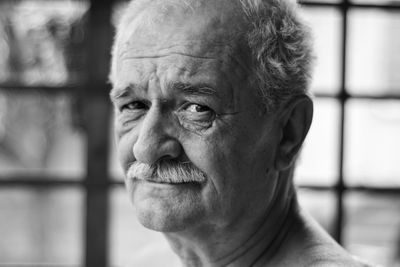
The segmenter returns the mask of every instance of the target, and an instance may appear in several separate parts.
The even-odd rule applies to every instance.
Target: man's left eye
[[[190,103],[183,107],[183,112],[181,113],[183,116],[184,120],[200,123],[206,123],[213,121],[215,118],[216,114],[213,109],[205,105],[198,104],[194,103]]]
[[[213,122],[216,118],[216,112],[208,106],[194,103],[189,103],[182,107],[179,113],[179,119],[183,127],[184,127],[190,130],[197,131],[206,129],[212,126]]]
[[[203,105],[195,104],[188,104],[190,105],[186,106],[185,110],[193,113],[199,113],[212,112],[212,110],[208,107]]]

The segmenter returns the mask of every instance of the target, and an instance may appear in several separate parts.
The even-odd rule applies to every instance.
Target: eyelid
[[[136,109],[138,110],[149,109],[149,103],[146,102],[149,102],[144,100],[138,99],[140,100],[133,100],[124,102],[126,103],[121,103],[118,108],[121,113],[128,105],[134,104],[138,104],[144,107]],[[128,110],[132,110],[130,109],[128,108]]]
[[[214,120],[218,115],[216,111],[208,105],[200,104],[202,103],[197,103],[189,102],[184,105],[180,108],[179,112],[183,118],[185,117],[190,120],[197,121],[207,120],[209,121]],[[203,107],[207,110],[201,111],[192,111],[188,110],[188,108],[193,105],[197,105],[201,107]]]
[[[194,112],[200,112],[198,113],[207,112],[213,112],[213,111],[209,106],[196,103],[189,103],[189,104],[185,106],[185,110],[187,110],[190,108],[188,107],[195,106],[196,106],[207,109],[208,110],[202,111],[191,111]]]

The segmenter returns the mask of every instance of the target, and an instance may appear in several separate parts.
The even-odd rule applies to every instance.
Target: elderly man
[[[130,3],[119,25],[113,52],[111,79],[113,86],[111,98],[115,108],[115,126],[119,158],[126,175],[126,185],[139,221],[146,227],[164,233],[170,245],[185,266],[361,266],[321,229],[298,205],[292,179],[295,159],[310,126],[313,112],[312,103],[306,92],[310,75],[311,59],[310,38],[306,27],[300,22],[291,4],[278,0],[137,0]]]

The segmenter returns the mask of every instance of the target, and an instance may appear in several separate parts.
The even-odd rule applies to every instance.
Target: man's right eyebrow
[[[118,99],[123,98],[130,95],[136,90],[139,88],[138,86],[131,84],[125,87],[113,87],[109,94],[111,101],[117,100]]]

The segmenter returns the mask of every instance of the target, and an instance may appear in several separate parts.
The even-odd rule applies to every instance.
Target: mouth
[[[134,177],[130,179],[132,180],[142,182],[151,183],[151,184],[170,185],[197,185],[199,186],[203,183],[202,182],[196,181],[183,181],[185,180],[180,181],[164,180],[148,178],[144,179]]]
[[[156,179],[146,177],[145,179],[136,177],[128,177],[127,182],[131,183],[131,187],[134,184],[138,184],[147,185],[156,188],[162,189],[175,188],[177,189],[181,188],[185,188],[195,190],[201,190],[205,186],[205,182],[193,181],[172,181]]]

